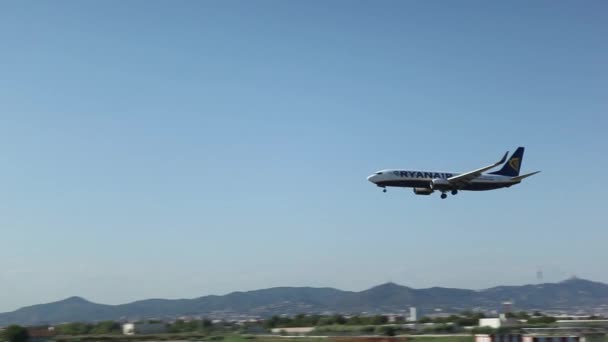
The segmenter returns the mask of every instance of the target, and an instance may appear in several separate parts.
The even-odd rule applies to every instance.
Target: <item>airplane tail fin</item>
[[[517,149],[509,159],[503,166],[500,170],[490,173],[490,174],[506,176],[515,177],[519,176],[520,169],[523,158],[524,152],[524,147],[518,147]]]

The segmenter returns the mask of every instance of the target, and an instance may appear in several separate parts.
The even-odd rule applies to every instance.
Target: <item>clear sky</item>
[[[1,2],[0,7],[0,294],[0,312],[77,295],[111,305],[151,297],[184,298],[277,286],[328,286],[358,291],[390,280],[413,287],[441,286],[475,288],[535,282],[536,271],[542,267],[546,281],[558,281],[573,275],[608,283],[605,175],[607,162],[608,94],[608,4],[604,1],[133,1],[75,1]],[[466,171],[492,163],[519,145],[527,147],[522,172],[544,171],[516,187],[490,192],[466,192],[442,201],[438,196],[415,196],[409,188],[383,193],[365,179],[377,169],[396,168]]]

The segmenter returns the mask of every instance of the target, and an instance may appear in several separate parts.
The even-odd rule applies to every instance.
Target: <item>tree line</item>
[[[426,316],[419,319],[417,323],[427,323],[444,324],[451,323],[456,324],[460,326],[473,326],[478,325],[479,319],[487,317],[484,314],[480,312],[464,311],[457,315],[455,314],[449,316],[443,317],[435,317],[431,318]]]
[[[299,314],[292,317],[275,315],[264,321],[263,326],[268,329],[278,328],[297,327],[323,326],[330,325],[380,325],[387,324],[389,320],[387,316],[382,315],[366,316],[351,316],[349,317],[337,314],[328,316],[322,315],[311,315]],[[402,322],[405,320],[401,317],[398,321]]]
[[[389,323],[400,324],[406,323],[404,317],[398,316],[389,322],[389,317],[385,315],[376,315],[366,316],[358,315],[348,316],[337,314],[331,315],[299,314],[291,317],[275,315],[267,319],[240,324],[224,322],[214,324],[210,319],[187,320],[178,320],[166,324],[168,333],[190,333],[194,332],[212,334],[244,331],[252,327],[268,331],[275,328],[306,327],[324,327],[328,331],[355,331],[363,333],[374,333],[384,335],[393,335],[396,329],[405,331],[408,327],[385,328]],[[482,312],[462,311],[464,312],[443,317],[421,317],[417,323],[433,323],[433,325],[422,328],[423,333],[446,333],[455,332],[459,327],[476,326],[481,318],[487,317]],[[57,335],[99,335],[122,334],[122,327],[119,322],[111,321],[102,321],[95,323],[88,323],[78,322],[61,324],[54,327]],[[506,314],[507,317],[519,320],[524,320],[530,325],[547,325],[555,322],[556,318],[537,312],[531,314],[521,311]],[[2,339],[11,342],[23,342],[28,340],[27,329],[14,325],[6,328],[3,333]],[[486,328],[476,328],[476,331],[481,331]]]
[[[3,330],[0,339],[9,342],[27,342],[29,339],[29,334],[26,328],[18,325],[10,325]]]

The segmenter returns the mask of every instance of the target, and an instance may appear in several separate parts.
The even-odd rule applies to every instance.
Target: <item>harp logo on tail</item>
[[[509,165],[515,170],[519,170],[520,166],[520,158],[513,158],[509,161]]]

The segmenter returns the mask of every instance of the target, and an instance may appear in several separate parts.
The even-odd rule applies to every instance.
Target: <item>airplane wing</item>
[[[451,177],[446,180],[453,186],[457,188],[461,188],[469,183],[474,179],[480,176],[484,172],[497,166],[503,164],[506,160],[508,153],[507,151],[501,160],[491,165],[486,166],[478,169]]]

